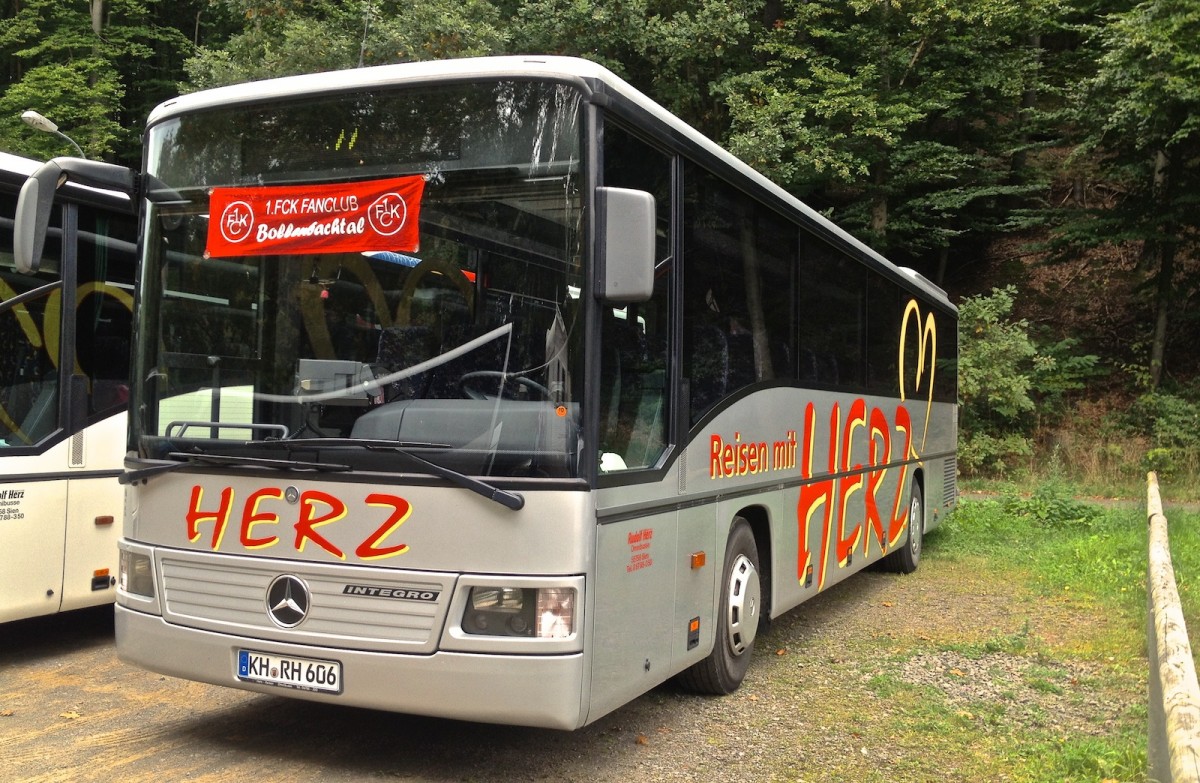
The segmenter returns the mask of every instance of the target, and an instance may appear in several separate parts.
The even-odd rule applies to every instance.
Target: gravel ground
[[[280,781],[785,781],[795,783],[1017,780],[1006,772],[1011,761],[1042,750],[1028,743],[1108,736],[1144,719],[1145,687],[1138,661],[1083,657],[1063,651],[1086,650],[1112,620],[1071,599],[1039,599],[999,583],[979,561],[960,560],[938,550],[935,533],[920,570],[910,577],[868,572],[841,583],[777,621],[757,642],[755,660],[743,688],[729,697],[695,697],[667,683],[578,732],[561,732],[444,721],[314,704],[179,681],[125,666],[114,658],[110,621],[103,613],[14,624],[0,649],[0,780],[7,781]]]

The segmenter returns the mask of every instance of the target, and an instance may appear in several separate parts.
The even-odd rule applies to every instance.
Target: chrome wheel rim
[[[758,571],[751,560],[744,555],[739,555],[734,562],[727,587],[728,603],[726,618],[726,628],[729,647],[735,655],[740,655],[747,651],[753,643],[757,632],[761,602],[761,589]]]
[[[920,556],[923,542],[923,520],[922,505],[920,500],[915,493],[911,501],[910,508],[909,527],[910,525],[909,546],[914,561]]]

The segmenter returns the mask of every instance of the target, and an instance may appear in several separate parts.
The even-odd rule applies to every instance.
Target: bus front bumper
[[[453,719],[571,730],[581,727],[587,710],[582,702],[584,670],[582,653],[539,656],[437,652],[431,655],[398,654],[294,645],[211,632],[168,624],[159,616],[142,613],[117,605],[115,618],[117,655],[123,661],[162,674],[224,686],[327,703]],[[237,676],[239,651],[245,648],[272,655],[335,661],[340,664],[341,693],[322,693],[245,681]]]

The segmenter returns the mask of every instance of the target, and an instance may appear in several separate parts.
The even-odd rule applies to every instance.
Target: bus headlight
[[[121,591],[148,598],[153,598],[155,594],[152,565],[152,561],[149,555],[122,549],[120,553],[119,568],[119,583]]]
[[[530,588],[488,586],[471,588],[462,622],[462,630],[468,634],[556,639],[568,638],[574,631],[576,592],[575,588]]]

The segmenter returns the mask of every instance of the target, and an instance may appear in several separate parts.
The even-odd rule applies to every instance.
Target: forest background
[[[55,121],[91,157],[137,166],[144,119],[154,105],[183,91],[280,75],[446,57],[514,53],[574,54],[600,62],[884,254],[943,286],[960,309],[960,469],[965,479],[1066,482],[1086,493],[1139,495],[1146,469],[1158,470],[1172,497],[1200,499],[1200,2],[1179,0],[702,0],[697,2],[530,0],[5,0],[0,19],[0,149],[40,159],[73,153],[65,141],[22,125],[19,114],[33,108]]]

